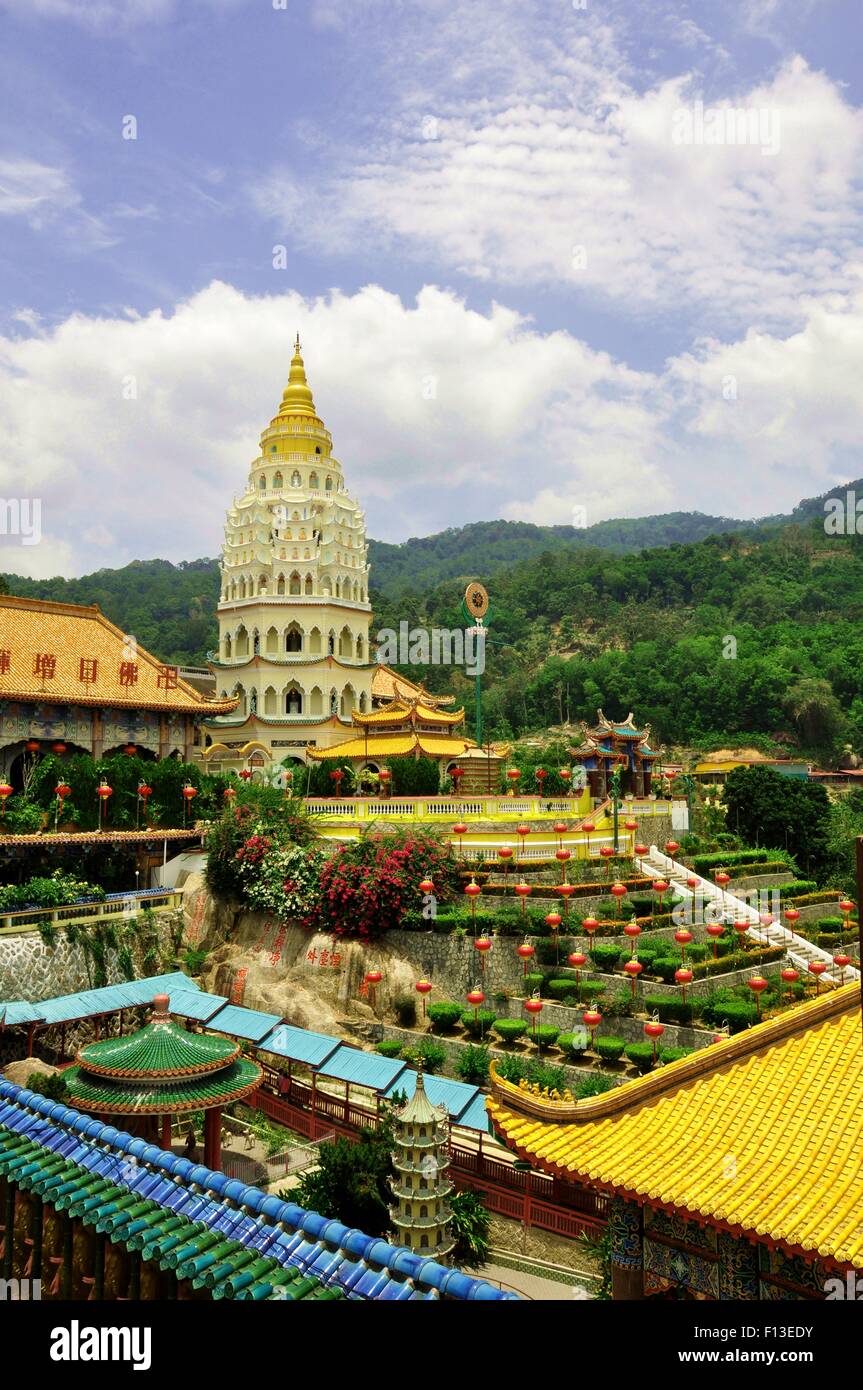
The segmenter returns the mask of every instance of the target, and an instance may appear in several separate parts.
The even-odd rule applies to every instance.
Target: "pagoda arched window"
[[[292,487],[301,487],[301,476],[298,470],[294,470],[291,477],[291,483]]]
[[[289,716],[302,714],[303,699],[301,690],[296,685],[288,688],[285,698],[285,713]]]
[[[285,595],[285,577],[283,573],[280,573],[277,580],[277,590],[276,588],[277,595]]]
[[[281,490],[284,484],[282,472],[280,470],[275,473],[273,480],[273,486],[275,490]]]
[[[305,595],[309,596],[313,595],[314,590],[313,581],[311,574],[307,574],[305,578],[304,587]],[[306,557],[308,559],[308,551]]]
[[[313,627],[309,635],[309,653],[312,655],[322,655],[322,635],[319,628]]]
[[[259,490],[266,490],[266,478],[264,474],[261,474],[258,481]]]
[[[337,692],[334,688],[331,692],[330,703],[330,712],[332,716],[336,716],[338,712],[338,696]]]
[[[253,636],[253,656],[260,656],[260,637],[259,632],[255,629]]]
[[[328,493],[332,492],[332,488],[333,486],[332,482],[332,478],[328,476],[325,483],[325,489]]]
[[[300,595],[301,591],[301,582],[299,573],[295,571],[290,575],[289,591],[290,595]]]
[[[335,633],[331,630],[328,635],[328,654],[331,656],[335,654]]]
[[[285,653],[294,654],[302,652],[302,633],[300,629],[297,625],[293,625],[286,631],[285,638]]]
[[[319,491],[319,475],[314,471],[310,474],[309,485],[311,490]]]
[[[226,633],[224,637],[223,648],[224,656],[226,659],[230,659],[232,655],[232,641],[230,633]]]

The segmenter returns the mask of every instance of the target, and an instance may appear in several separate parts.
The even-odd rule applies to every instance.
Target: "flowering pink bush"
[[[449,848],[429,837],[409,835],[405,837],[372,835],[354,844],[342,846],[324,865],[321,872],[319,906],[307,924],[340,937],[356,937],[366,940],[398,927],[404,914],[419,908],[422,898],[419,883],[426,878],[432,878],[438,902],[451,900],[455,892],[457,869]]]

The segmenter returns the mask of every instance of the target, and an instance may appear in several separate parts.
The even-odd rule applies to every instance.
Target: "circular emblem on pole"
[[[476,618],[483,618],[488,611],[489,603],[488,594],[483,585],[477,582],[471,582],[466,588],[464,599],[468,611]]]

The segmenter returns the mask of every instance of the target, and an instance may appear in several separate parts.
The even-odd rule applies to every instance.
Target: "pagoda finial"
[[[300,337],[298,331],[295,340],[294,353],[291,361],[288,384],[283,394],[279,412],[280,416],[300,415],[310,417],[316,417],[316,411],[311,390],[308,385],[303,358],[301,354]]]

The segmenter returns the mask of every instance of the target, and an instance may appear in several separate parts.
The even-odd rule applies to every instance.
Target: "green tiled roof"
[[[120,1078],[163,1078],[200,1076],[229,1064],[238,1056],[239,1046],[229,1039],[205,1033],[193,1034],[167,1019],[159,1017],[130,1036],[106,1039],[85,1046],[78,1054],[78,1061],[87,1074]]]
[[[205,1076],[149,1079],[115,1078],[91,1074],[81,1066],[70,1067],[63,1072],[71,1100],[85,1110],[112,1114],[116,1113],[159,1114],[193,1110],[226,1104],[247,1094],[259,1084],[262,1078],[262,1070],[258,1065],[245,1059],[239,1059],[217,1071]]]

